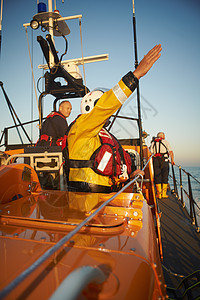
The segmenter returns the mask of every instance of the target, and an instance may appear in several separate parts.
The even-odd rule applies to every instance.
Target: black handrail
[[[0,138],[0,147],[6,146],[5,147],[9,146],[8,141],[8,133],[10,129],[21,127],[21,125],[25,125],[30,124],[37,122],[39,122],[39,119],[34,120],[30,121],[29,121],[22,123],[14,125],[13,125],[9,127],[4,128],[4,132],[3,130],[1,137]],[[30,142],[30,138],[29,141],[31,146],[34,143]],[[3,140],[4,137],[4,142],[5,143],[1,144]]]
[[[189,201],[189,209],[188,213],[190,217],[192,222],[196,227],[197,232],[199,232],[200,230],[199,225],[198,227],[197,215],[196,211],[197,209],[200,213],[200,208],[198,204],[196,202],[193,197],[193,194],[191,182],[191,178],[194,179],[200,186],[200,183],[195,177],[185,170],[180,166],[175,165],[171,165],[172,172],[172,176],[170,175],[173,181],[173,187],[172,191],[177,198],[181,201],[183,207],[185,207],[184,197],[183,196],[183,192],[187,197]],[[184,186],[183,188],[182,173],[183,171],[187,176],[188,190],[188,192]],[[178,167],[179,169],[179,182],[177,179],[174,171],[174,167]],[[180,189],[180,198],[179,195],[177,185]]]

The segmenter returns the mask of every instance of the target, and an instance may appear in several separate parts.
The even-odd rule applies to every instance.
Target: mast
[[[142,133],[142,127],[141,114],[140,97],[139,84],[138,82],[137,92],[137,96],[138,114],[138,124],[139,132],[140,150],[140,166],[142,170],[143,164],[143,150]],[[134,4],[134,0],[132,0],[133,12],[133,28],[134,40],[134,44],[135,62],[135,70],[138,66],[138,61],[137,46],[136,29],[135,9]]]
[[[53,26],[53,21],[54,21],[50,13],[49,20],[49,33],[51,36],[51,38],[54,44]],[[49,51],[50,66],[51,68],[54,64],[54,60],[53,55],[51,51]],[[49,13],[53,12],[52,4],[52,0],[48,0],[48,11]]]
[[[1,53],[1,47],[2,33],[2,22],[3,8],[3,0],[1,0],[1,5],[0,20],[0,55]]]

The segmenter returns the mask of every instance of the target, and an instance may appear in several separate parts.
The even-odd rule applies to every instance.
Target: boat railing
[[[188,213],[193,225],[195,225],[197,232],[199,232],[200,230],[198,223],[197,216],[199,216],[200,214],[200,208],[193,196],[193,192],[192,188],[191,179],[200,186],[200,183],[195,177],[180,166],[171,164],[171,167],[172,175],[168,175],[171,177],[173,184],[173,189],[171,189],[172,192],[181,203],[183,207],[185,207]],[[183,175],[187,175],[187,183],[183,184]],[[189,201],[189,205],[185,205],[185,196],[188,201]],[[175,169],[176,166],[179,169]]]
[[[0,147],[4,147],[3,146],[7,149],[5,150],[10,150],[14,148],[22,148],[22,147],[34,145],[34,142],[32,142],[30,137],[27,132],[24,126],[32,125],[34,123],[39,123],[39,119],[35,119],[35,120],[25,122],[17,124],[7,127],[5,127],[1,134],[0,139]],[[9,134],[12,129],[16,129],[21,142],[22,143],[13,145],[9,143]],[[113,120],[118,118],[119,119],[134,121],[137,121],[137,125],[138,124],[138,120],[139,119],[130,117],[122,116],[118,116],[112,115]],[[140,145],[139,140],[140,139],[128,139],[131,146],[132,145]],[[19,130],[21,128],[25,135],[27,140],[30,142],[28,143],[24,143],[21,133]],[[121,142],[122,145],[125,140],[123,139],[119,141]],[[56,108],[54,104],[53,110],[56,111]],[[43,121],[47,118],[43,116],[42,121]]]
[[[29,141],[28,145],[33,145],[33,144],[28,134],[25,130],[23,126],[25,125],[29,125],[36,122],[39,122],[39,119],[34,120],[18,124],[13,125],[8,127],[5,127],[0,138],[0,147],[4,147],[3,146],[7,149],[5,150],[9,149],[18,147],[18,148],[23,146],[27,146],[27,144],[24,144],[20,133],[19,132],[19,127],[23,128],[25,134]],[[19,136],[20,138],[21,144],[17,144],[13,146],[9,144],[9,130],[16,128]]]

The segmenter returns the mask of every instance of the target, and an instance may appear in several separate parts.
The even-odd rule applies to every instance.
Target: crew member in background
[[[68,124],[66,118],[70,115],[72,108],[71,104],[69,101],[65,100],[60,103],[58,112],[52,112],[47,116],[46,120],[42,123],[41,134],[37,143],[36,142],[36,146],[62,146],[62,140],[67,130],[68,126]]]
[[[155,136],[152,140],[150,148],[151,153],[155,155],[153,157],[154,177],[154,181],[156,185],[157,194],[157,198],[159,199],[164,198],[168,198],[167,193],[166,195],[168,185],[169,165],[169,157],[171,158],[171,162],[173,166],[174,164],[174,155],[170,145],[168,141],[165,140],[165,136],[164,132],[158,132],[156,139]]]
[[[68,162],[70,167],[69,174],[69,189],[74,191],[101,192],[110,192],[114,190],[115,179],[113,175],[106,175],[108,165],[114,165],[115,171],[115,175],[118,174],[118,179],[122,175],[122,181],[127,172],[130,178],[130,165],[127,160],[131,161],[126,157],[124,162],[122,161],[121,166],[120,175],[116,172],[120,169],[117,162],[119,157],[120,147],[117,149],[117,140],[104,128],[104,125],[111,115],[117,111],[132,93],[138,85],[138,80],[146,74],[161,55],[161,45],[157,45],[146,54],[135,71],[127,73],[112,89],[104,93],[100,91],[94,91],[84,96],[81,103],[81,110],[82,114],[78,117],[70,129],[67,137],[69,158]],[[101,140],[103,139],[109,141],[114,151],[113,155],[109,149],[105,150],[100,154],[96,153],[101,150]],[[132,176],[137,175],[138,173],[145,174],[141,170],[137,170],[132,173]],[[95,167],[92,163],[91,157],[95,163]],[[113,158],[115,161],[111,162]]]

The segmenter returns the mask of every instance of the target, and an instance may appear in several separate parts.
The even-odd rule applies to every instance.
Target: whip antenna
[[[1,53],[1,47],[2,33],[2,22],[3,8],[3,0],[1,0],[1,7],[0,22],[0,55]]]
[[[142,170],[143,164],[143,158],[142,143],[143,145],[142,138],[142,127],[141,114],[140,97],[139,87],[139,83],[138,82],[137,92],[137,96],[138,114],[138,122],[139,132],[140,150],[140,166]],[[138,61],[137,46],[136,29],[135,9],[134,4],[134,0],[132,0],[133,12],[133,26],[134,44],[135,62],[135,70],[138,66]]]

